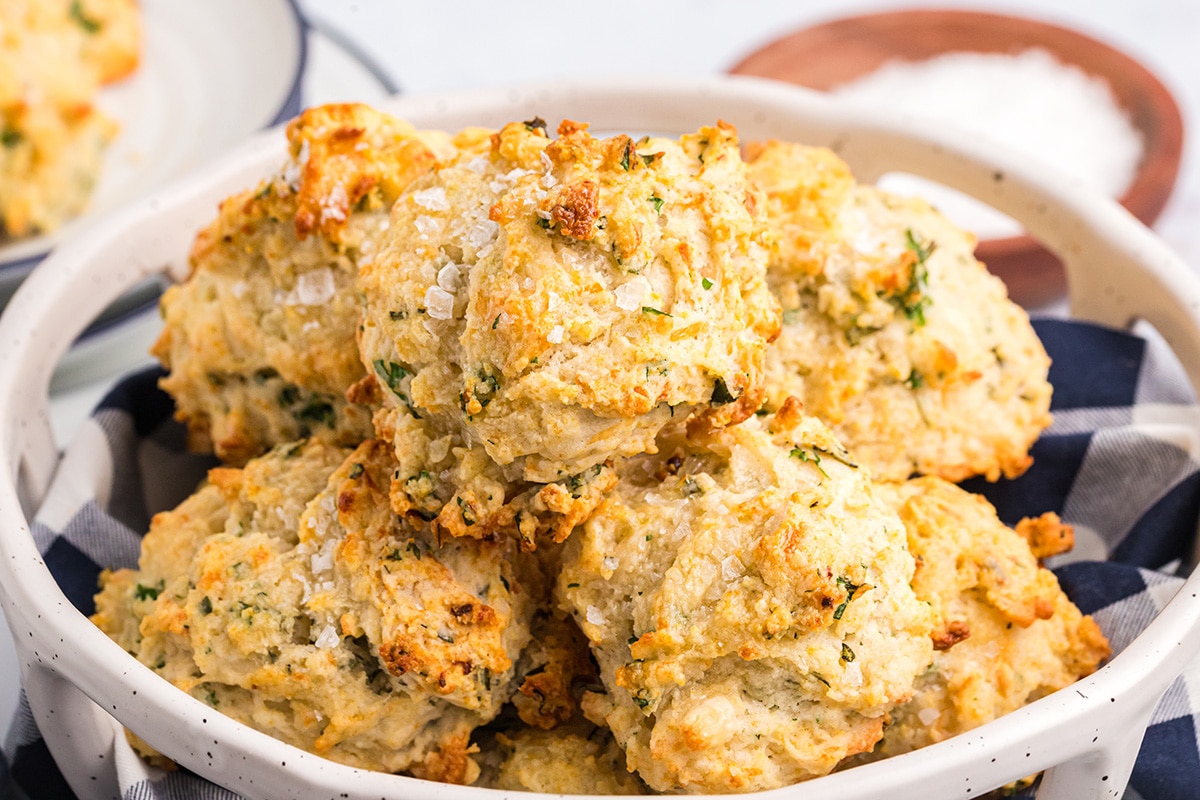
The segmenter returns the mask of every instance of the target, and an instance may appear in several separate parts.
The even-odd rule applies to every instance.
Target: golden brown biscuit
[[[501,790],[580,795],[628,795],[649,794],[648,790],[637,777],[626,770],[624,754],[608,730],[581,721],[549,731],[526,728],[496,734],[484,747],[479,759],[495,764],[484,768],[476,785]]]
[[[918,679],[914,699],[891,712],[893,719],[871,759],[906,752],[978,727],[1092,673],[1110,653],[1107,641],[1092,617],[1084,616],[1061,590],[1052,572],[1039,565],[1026,540],[1000,522],[989,502],[940,479],[927,477],[900,484],[877,484],[879,495],[896,508],[907,529],[909,546],[918,562],[912,585],[919,598],[930,603],[935,617],[933,665]],[[1052,522],[1044,517],[1038,525],[1046,533]]]
[[[778,407],[787,396],[799,396],[808,411],[830,424],[844,444],[881,479],[902,480],[914,473],[931,474],[955,481],[979,474],[991,480],[1019,475],[1030,465],[1029,448],[1049,421],[1048,359],[1023,310],[1007,299],[1005,287],[973,257],[975,240],[919,199],[903,199],[855,182],[845,164],[828,150],[774,142],[752,147],[748,170],[767,196],[767,219],[773,235],[769,279],[783,306],[783,331],[768,353],[768,407]]]
[[[389,406],[448,421],[514,476],[543,484],[581,474],[613,457],[650,450],[656,432],[671,420],[698,414],[703,423],[716,427],[746,418],[761,401],[763,350],[778,328],[778,307],[766,288],[758,193],[748,184],[732,128],[709,127],[678,140],[594,139],[582,125],[564,121],[556,140],[547,139],[541,120],[506,125],[483,152],[462,157],[414,183],[395,205],[380,256],[360,271],[365,310],[360,346],[364,363],[386,383]]]
[[[516,688],[514,662],[529,639],[534,607],[545,591],[537,567],[508,537],[490,543],[458,538],[441,547],[429,531],[406,524],[392,513],[386,496],[393,464],[388,446],[372,439],[351,452],[316,442],[283,445],[241,469],[213,469],[209,483],[173,511],[158,515],[145,539],[138,569],[105,574],[93,621],[140,660],[180,688],[225,713],[282,740],[348,765],[462,783],[473,781],[478,771],[469,757],[471,730],[494,717]]]
[[[741,792],[778,787],[827,773],[848,756],[870,749],[878,741],[888,711],[911,696],[913,678],[927,667],[931,653],[929,613],[910,588],[913,566],[899,518],[873,495],[868,477],[822,424],[790,402],[778,414],[691,438],[664,436],[657,455],[632,458],[620,468],[622,480],[594,514],[567,542],[557,590],[561,604],[575,615],[597,658],[606,692],[585,694],[584,709],[592,721],[610,726],[630,765],[651,788],[665,792]]]
[[[388,209],[402,188],[454,148],[443,135],[419,133],[406,123],[362,105],[348,104],[311,108],[290,123],[287,130],[291,159],[276,176],[223,202],[217,219],[197,236],[191,256],[193,273],[185,283],[168,289],[161,301],[165,327],[153,351],[170,371],[160,384],[176,401],[178,418],[187,422],[194,447],[214,450],[221,459],[239,464],[279,443],[310,435],[326,436],[341,444],[356,444],[372,434],[371,409],[346,401],[346,390],[365,375],[354,344],[360,304],[353,285],[360,265],[372,257],[379,232],[388,225]]]
[[[85,208],[102,166],[102,155],[117,131],[116,123],[95,108],[94,101],[100,82],[99,70],[86,53],[89,35],[72,15],[73,4],[59,0],[0,0],[0,235],[19,237],[52,231]]]

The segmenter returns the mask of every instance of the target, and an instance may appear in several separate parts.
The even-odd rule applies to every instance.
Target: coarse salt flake
[[[343,185],[339,183],[332,188],[327,196],[321,199],[321,221],[327,220],[342,221],[346,220],[346,210],[349,206],[349,197]]]
[[[722,576],[724,580],[731,581],[741,577],[744,573],[744,569],[740,560],[735,555],[730,555],[721,561]]]
[[[861,668],[856,661],[845,663],[844,674],[844,679],[847,685],[853,687],[861,687],[864,682]]]
[[[457,290],[460,276],[460,269],[459,265],[451,263],[446,265],[438,272],[437,279],[437,283],[439,287],[448,292],[453,293]]]
[[[327,624],[322,630],[314,642],[315,646],[321,649],[331,649],[337,646],[340,641],[337,631],[332,624]]]
[[[603,559],[602,563],[605,570],[616,570],[619,565],[619,560],[617,557],[609,556]]]
[[[445,188],[440,186],[435,186],[430,188],[414,191],[411,195],[414,203],[428,209],[435,211],[443,211],[448,209],[449,205]]]
[[[426,237],[440,230],[442,223],[440,219],[424,215],[419,215],[414,220],[414,226],[421,235]]]
[[[319,552],[312,555],[310,561],[312,573],[317,574],[332,570],[334,561],[334,552],[337,542],[331,539],[324,542]]]
[[[555,325],[547,335],[547,341],[554,344],[558,344],[563,341],[565,332],[562,325]]]
[[[336,294],[336,286],[332,269],[327,267],[322,267],[300,274],[297,278],[295,288],[285,297],[285,304],[290,305],[317,306],[327,302]]]
[[[630,311],[636,311],[641,307],[646,293],[649,287],[647,281],[640,276],[622,284],[614,292],[616,305],[623,310]]]
[[[424,301],[429,317],[433,319],[448,320],[453,318],[454,296],[437,285],[428,287],[425,296]]]
[[[601,625],[605,623],[606,619],[604,614],[599,609],[594,606],[589,605],[586,610],[586,620],[590,623],[597,625]]]

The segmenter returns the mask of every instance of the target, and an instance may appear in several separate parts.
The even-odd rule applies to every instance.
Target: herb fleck
[[[135,598],[138,600],[155,600],[165,588],[164,580],[160,580],[155,586],[148,586],[138,583],[135,588]]]
[[[714,382],[714,387],[710,401],[714,405],[722,405],[730,403],[739,398],[732,395],[726,383],[723,378],[718,377]]]
[[[402,398],[404,397],[400,389],[400,382],[408,373],[402,366],[393,362],[386,362],[381,359],[376,359],[373,363],[376,372],[385,382],[390,390]]]
[[[845,589],[847,593],[846,598],[835,610],[833,615],[833,619],[837,620],[841,619],[848,605],[852,600],[855,594],[862,586],[854,584],[843,576],[839,576],[836,581],[838,586]]]
[[[802,462],[812,463],[824,477],[829,478],[830,476],[821,465],[821,456],[817,453],[815,449],[809,450],[799,447],[794,447],[789,454],[792,457],[796,458]]]
[[[81,0],[73,0],[70,6],[69,11],[70,17],[88,33],[93,34],[99,32],[102,26],[99,22],[87,15],[82,6]]]

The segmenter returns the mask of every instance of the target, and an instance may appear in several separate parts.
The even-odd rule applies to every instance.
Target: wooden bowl
[[[1108,81],[1117,100],[1143,135],[1144,151],[1136,175],[1119,202],[1144,223],[1151,226],[1169,198],[1177,176],[1183,141],[1183,121],[1173,96],[1149,70],[1124,53],[1076,31],[1034,20],[988,13],[953,10],[906,10],[842,18],[791,33],[763,46],[737,63],[729,72],[781,80],[819,90],[828,90],[871,72],[891,60],[921,61],[947,52],[1016,53],[1033,47],[1044,48],[1062,61]],[[1061,262],[1026,235],[980,241],[976,255],[1008,284],[1010,296],[1027,307],[1040,307],[1063,298],[1066,286]]]

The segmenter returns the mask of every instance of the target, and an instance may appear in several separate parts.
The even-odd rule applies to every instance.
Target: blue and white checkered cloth
[[[1173,355],[1151,332],[1139,336],[1075,322],[1044,320],[1035,325],[1052,358],[1053,424],[1034,447],[1034,466],[1018,479],[991,484],[971,480],[966,487],[989,497],[1007,523],[1053,510],[1076,527],[1076,550],[1052,564],[1063,587],[1082,610],[1093,615],[1119,653],[1161,609],[1179,587],[1178,566],[1189,561],[1200,514],[1200,409]],[[171,420],[172,402],[156,388],[157,373],[130,377],[103,401],[67,457],[119,465],[105,498],[75,499],[71,508],[40,513],[33,534],[61,588],[82,613],[90,615],[100,567],[135,565],[140,534],[148,527],[150,513],[182,500],[210,464],[183,452],[183,430]],[[1200,664],[1195,664],[1169,688],[1152,718],[1124,800],[1196,800],[1200,795],[1200,748],[1197,737],[1200,703]],[[0,757],[0,789],[31,800],[63,800],[74,796],[52,761],[23,696]],[[128,800],[177,800],[181,798],[235,798],[230,793],[184,771],[163,775],[128,757],[118,772],[121,785],[110,790]],[[143,474],[154,474],[154,482],[143,482]]]

